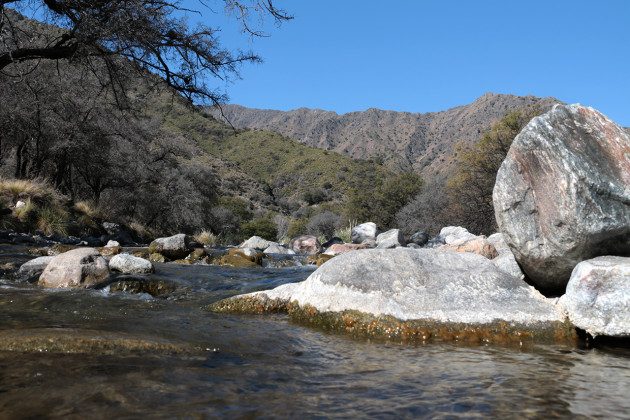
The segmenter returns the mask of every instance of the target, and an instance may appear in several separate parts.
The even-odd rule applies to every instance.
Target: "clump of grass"
[[[151,228],[141,223],[136,221],[131,221],[128,226],[139,238],[141,238],[144,240],[152,240],[158,236],[158,232]]]
[[[29,198],[37,204],[55,204],[63,202],[65,197],[54,189],[52,186],[45,181],[40,179],[29,180],[15,179],[8,179],[0,178],[0,195],[9,198],[14,205],[19,199],[24,201]]]
[[[78,216],[77,221],[79,225],[92,229],[98,229],[99,225],[98,220],[102,219],[102,215],[98,208],[92,202],[86,201],[81,201],[74,204],[73,209]]]
[[[37,228],[47,235],[51,235],[56,233],[62,235],[67,235],[68,221],[68,214],[66,210],[59,207],[44,207],[37,212]]]
[[[28,198],[23,201],[25,203],[22,207],[14,207],[13,214],[20,223],[26,223],[34,217],[37,210],[37,207],[33,201],[29,198]]]
[[[219,236],[214,234],[207,230],[203,230],[198,233],[193,237],[195,241],[204,245],[209,246],[215,246],[219,244]]]
[[[344,241],[346,243],[350,243],[351,241],[351,235],[352,229],[356,226],[358,222],[355,220],[349,220],[348,225],[335,231],[334,236],[338,237]]]

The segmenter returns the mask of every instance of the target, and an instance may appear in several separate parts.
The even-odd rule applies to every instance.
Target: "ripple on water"
[[[312,268],[240,270],[209,267],[160,266],[154,276],[179,284],[173,295],[157,298],[104,291],[48,291],[26,284],[0,290],[0,337],[39,344],[42,353],[25,345],[17,351],[0,351],[0,417],[76,416],[121,417],[155,416],[172,417],[196,416],[370,417],[568,417],[581,416],[624,417],[630,410],[630,353],[627,349],[587,350],[555,346],[536,346],[530,351],[508,348],[438,344],[412,346],[352,339],[291,324],[284,315],[244,316],[211,314],[202,309],[209,303],[229,296],[305,279]],[[49,337],[69,347],[50,345]]]

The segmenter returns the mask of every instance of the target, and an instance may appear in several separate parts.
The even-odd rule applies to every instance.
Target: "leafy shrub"
[[[287,234],[288,238],[294,238],[298,236],[306,234],[307,232],[308,219],[304,218],[299,218],[291,221]]]
[[[269,215],[264,217],[256,218],[248,222],[244,223],[241,227],[241,236],[244,240],[252,236],[259,236],[265,239],[270,240],[276,240],[278,233],[277,226]]]
[[[309,205],[313,205],[318,204],[323,202],[327,200],[327,195],[325,191],[321,189],[317,188],[318,189],[313,189],[308,191],[304,193],[303,198]]]
[[[329,239],[333,236],[335,231],[339,226],[341,220],[340,216],[330,211],[324,211],[313,216],[308,223],[306,227],[307,234],[308,233],[315,236],[322,236]]]

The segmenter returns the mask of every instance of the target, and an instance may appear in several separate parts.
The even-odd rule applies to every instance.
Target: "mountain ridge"
[[[487,93],[468,104],[456,106],[443,111],[420,113],[384,110],[376,108],[339,114],[333,111],[301,107],[291,111],[267,110],[228,104],[222,107],[223,115],[215,110],[209,111],[215,118],[226,120],[238,129],[266,130],[278,133],[310,146],[338,152],[356,159],[377,159],[383,161],[389,168],[401,171],[412,170],[422,175],[425,179],[443,181],[453,168],[457,144],[472,145],[497,121],[510,111],[533,106],[546,110],[560,101],[556,98]]]

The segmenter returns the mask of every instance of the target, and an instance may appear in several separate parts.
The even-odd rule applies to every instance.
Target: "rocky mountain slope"
[[[374,158],[385,162],[386,166],[399,170],[413,170],[423,175],[428,180],[444,178],[444,174],[453,166],[456,143],[470,144],[478,140],[483,132],[489,129],[492,124],[512,110],[530,106],[536,106],[546,110],[559,101],[553,98],[542,98],[488,93],[470,104],[440,112],[426,113],[415,113],[388,111],[373,109],[339,115],[334,112],[302,108],[291,111],[259,110],[236,105],[227,105],[222,108],[226,119],[237,128],[261,129],[277,132],[307,145],[339,152],[358,159]],[[212,115],[219,116],[214,110]]]

